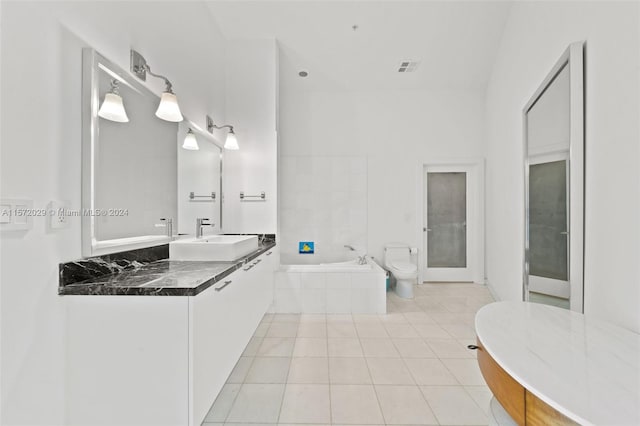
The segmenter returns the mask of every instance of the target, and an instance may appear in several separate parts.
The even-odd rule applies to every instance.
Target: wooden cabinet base
[[[526,409],[526,416],[525,421],[527,426],[540,426],[557,425],[562,426],[577,425],[579,424],[574,422],[541,400],[530,392],[526,391],[525,401]]]
[[[516,381],[487,353],[479,339],[477,341],[478,348],[477,355],[479,366],[485,381],[495,397],[518,425],[522,426],[525,425],[525,389]]]
[[[477,355],[479,366],[485,381],[497,400],[519,426],[577,425],[577,424],[529,392],[506,372],[486,351],[480,340],[477,339],[478,350]]]

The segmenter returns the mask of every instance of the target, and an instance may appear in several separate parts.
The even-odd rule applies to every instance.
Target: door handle
[[[266,256],[268,256],[272,254],[272,252],[268,252],[267,254],[266,252]]]
[[[565,231],[560,232],[561,235],[569,235],[569,232]]]
[[[214,289],[216,290],[214,291],[218,292],[222,290],[229,285],[232,281],[225,281],[223,285]]]
[[[427,228],[423,228],[423,232],[431,232],[432,230],[433,229]]]

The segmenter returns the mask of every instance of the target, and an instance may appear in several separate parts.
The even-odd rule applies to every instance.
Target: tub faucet
[[[359,265],[363,265],[367,264],[366,255],[367,257],[366,253],[362,255],[358,255],[357,260],[357,261]],[[349,249],[350,250],[355,252],[357,251],[353,246],[349,245],[344,245],[344,247]]]
[[[202,228],[204,226],[214,226],[214,224],[210,223],[208,223],[209,219],[207,218],[197,218],[196,221],[196,238],[202,238],[203,233]]]

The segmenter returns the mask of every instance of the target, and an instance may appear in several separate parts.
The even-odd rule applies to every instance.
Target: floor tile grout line
[[[375,384],[371,385],[373,386],[374,393],[376,396],[376,401],[377,401],[384,424],[387,425],[389,424],[383,411],[382,406],[380,402],[380,397],[379,397],[377,388]]]
[[[424,393],[422,386],[420,386],[419,384],[418,389],[423,398],[427,404],[438,424],[438,425],[442,425],[442,423],[438,417],[437,413],[436,412],[431,405],[428,400],[428,399]]]
[[[434,418],[438,424],[438,426],[442,424],[435,411],[429,402],[421,387],[421,385],[417,384],[417,386],[418,390],[429,408]],[[423,336],[418,333],[424,342],[434,354],[434,355],[438,356],[437,355],[431,346],[428,342]],[[421,311],[427,313],[422,309],[421,307]],[[411,370],[409,370],[412,375]],[[418,382],[416,379],[416,383]]]
[[[239,395],[246,382],[248,374],[252,367],[256,357],[255,355],[251,357],[251,361],[246,373],[243,378],[239,388],[231,403],[229,407],[230,407],[224,418],[223,423],[226,423],[228,418]],[[223,388],[229,384],[229,376],[224,383]],[[230,376],[233,372],[233,369],[230,374]],[[213,403],[215,405],[215,399]],[[269,326],[268,328],[270,328],[270,324]],[[236,364],[237,367],[237,361]],[[264,320],[264,315],[263,318]],[[256,336],[251,336],[254,337]],[[235,370],[235,365],[234,368]]]
[[[440,361],[449,372],[459,384],[459,385],[463,387],[465,386],[458,378],[442,359],[440,359]],[[457,360],[454,358],[443,358],[446,359],[452,359]]]
[[[371,381],[371,386],[373,387],[374,393],[376,397],[376,401],[384,423],[386,425],[388,424],[381,405],[379,396],[377,391],[376,386],[373,380],[373,376],[371,373],[369,365],[366,356],[365,358],[365,364],[369,373],[369,374]]]
[[[476,405],[480,410],[480,411],[484,413],[485,412],[484,410],[471,394],[469,392],[467,389],[467,386],[478,386],[476,385],[463,385],[462,387],[464,391],[471,399]]]
[[[282,410],[284,405],[284,401],[289,383],[288,382],[288,377],[291,369],[291,365],[293,361],[293,355],[297,341],[297,328],[296,330],[296,337],[294,337],[294,343],[289,359],[289,365],[286,376],[282,396],[280,402],[280,407],[278,411],[278,415],[276,423],[277,424],[279,423],[282,414]],[[298,319],[298,327],[300,323]]]

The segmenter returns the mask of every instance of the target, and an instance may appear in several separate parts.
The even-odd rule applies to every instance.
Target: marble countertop
[[[246,264],[275,246],[274,242],[262,244],[256,251],[234,262],[196,261],[172,261],[168,259],[157,260],[131,269],[60,286],[59,295],[140,295],[171,296],[194,296],[210,287]]]
[[[477,336],[486,350],[502,368],[530,392],[569,418],[583,425],[640,425],[640,335],[609,323],[574,312],[545,305],[522,302],[497,302],[483,307],[476,315],[475,324]]]

